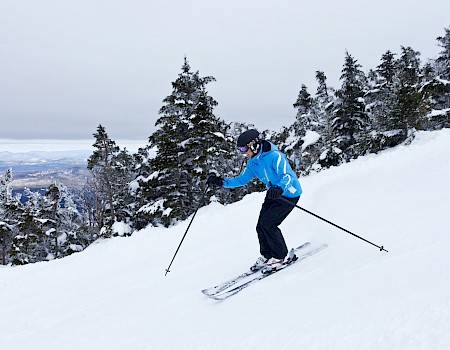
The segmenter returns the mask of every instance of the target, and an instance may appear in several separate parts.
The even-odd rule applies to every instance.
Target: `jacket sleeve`
[[[243,186],[249,182],[254,176],[253,172],[247,167],[245,167],[243,171],[238,176],[231,178],[224,178],[224,183],[223,187],[227,188],[231,188]]]

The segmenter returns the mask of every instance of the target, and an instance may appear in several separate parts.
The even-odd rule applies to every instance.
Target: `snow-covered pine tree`
[[[1,220],[0,221],[0,248],[1,260],[0,260],[2,265],[6,265],[7,263],[7,251],[9,250],[12,240],[13,236],[12,233],[11,226],[6,223],[5,221]]]
[[[129,186],[129,193],[135,199],[131,205],[131,208],[133,213],[132,220],[132,225],[134,228],[139,230],[146,227],[151,221],[146,209],[149,202],[154,194],[154,186],[148,182],[152,182],[153,178],[152,174],[155,174],[151,165],[151,160],[154,156],[156,152],[155,149],[151,149],[149,145],[139,148],[137,152],[133,155],[135,166],[135,175]]]
[[[327,78],[324,72],[320,71],[316,71],[316,78],[318,85],[315,98],[316,104],[316,111],[318,118],[320,127],[319,132],[321,136],[318,142],[320,149],[320,155],[316,165],[312,165],[316,170],[320,170],[320,168],[326,168],[338,165],[341,161],[342,152],[336,141],[337,137],[333,128],[333,110],[335,98],[334,96],[335,92],[333,88],[329,87],[326,82]]]
[[[437,37],[438,44],[442,49],[437,58],[435,62],[436,66],[436,71],[439,77],[447,81],[450,81],[450,27],[445,28],[445,35]]]
[[[42,203],[41,216],[43,227],[46,237],[45,247],[47,251],[47,260],[58,258],[60,255],[59,238],[62,233],[61,231],[60,208],[61,195],[59,187],[54,183],[48,187],[43,199]]]
[[[366,98],[368,101],[370,106],[368,109],[372,119],[373,128],[376,130],[381,132],[394,129],[390,122],[391,110],[395,100],[395,92],[394,87],[396,68],[395,54],[388,50],[382,55],[380,64],[379,64],[374,72],[374,77],[372,80],[372,85],[370,91],[366,94]]]
[[[303,138],[308,128],[308,125],[311,120],[311,110],[313,101],[308,91],[306,86],[302,84],[296,101],[293,105],[297,110],[296,117],[294,123],[288,127],[283,127],[280,133],[274,137],[273,141],[277,144],[281,151],[285,153],[295,171],[300,171],[303,163],[302,158],[302,150]]]
[[[303,84],[293,108],[297,108],[296,120],[291,126],[282,128],[281,132],[275,135],[274,140],[279,146],[282,151],[286,153],[293,166],[296,171],[305,175],[313,170],[317,171],[322,167],[327,167],[339,164],[342,152],[337,146],[336,138],[332,126],[332,114],[334,97],[333,96],[334,90],[326,85],[326,75],[322,72],[317,70],[316,77],[318,84],[316,95],[313,99]]]
[[[297,99],[293,106],[297,111],[296,117],[295,130],[298,135],[305,134],[306,130],[312,128],[318,128],[318,123],[315,116],[311,113],[313,109],[314,105],[314,101],[304,84],[302,84],[301,88],[298,95]]]
[[[122,149],[113,159],[114,164],[115,194],[114,202],[116,218],[116,222],[121,222],[127,225],[131,226],[135,207],[134,205],[135,199],[130,190],[130,184],[135,176],[135,164],[134,159],[126,149]]]
[[[111,226],[115,220],[113,180],[113,169],[112,158],[119,152],[119,148],[114,141],[110,139],[105,129],[102,125],[99,125],[96,133],[92,134],[95,138],[95,142],[93,145],[95,149],[93,153],[88,160],[88,169],[91,171],[95,188],[95,215],[98,228],[100,231],[105,225],[111,227]],[[108,232],[105,236],[109,236]]]
[[[311,167],[319,158],[321,152],[319,143],[320,133],[323,127],[320,123],[316,100],[312,98],[308,91],[306,86],[302,84],[297,100],[293,106],[297,109],[296,120],[293,125],[295,139],[299,140],[293,144],[292,147],[294,158],[295,168],[304,175],[310,172]]]
[[[388,50],[381,56],[381,62],[375,70],[371,70],[369,77],[369,88],[365,96],[366,106],[366,110],[369,116],[371,128],[370,138],[368,139],[367,152],[375,153],[384,149],[395,146],[404,140],[401,130],[397,129],[392,122],[392,110],[396,100],[396,65],[395,54]]]
[[[424,68],[424,81],[419,89],[425,93],[430,110],[425,119],[426,129],[438,129],[450,127],[450,28],[445,28],[445,35],[437,38],[438,44],[442,49],[438,57]]]
[[[333,96],[335,92],[333,88],[329,87],[327,84],[327,78],[324,72],[320,71],[316,71],[316,78],[318,85],[315,96],[316,106],[320,128],[321,131],[328,126],[331,128],[330,116],[333,104],[334,98]]]
[[[425,93],[420,90],[421,71],[420,52],[415,51],[410,47],[405,47],[401,46],[402,53],[400,57],[396,62],[396,77],[395,100],[392,111],[391,121],[395,129],[401,129],[403,134],[403,139],[406,139],[411,131],[418,129],[423,129],[425,122],[424,118],[427,112],[427,106]]]
[[[202,85],[199,74],[191,72],[186,56],[181,72],[176,80],[172,84],[172,93],[163,100],[164,105],[159,112],[160,116],[155,125],[160,128],[149,137],[151,147],[157,146],[157,156],[151,160],[151,167],[153,171],[146,179],[145,187],[150,188],[147,192],[147,204],[139,209],[139,213],[154,224],[161,224],[168,226],[180,218],[187,217],[189,210],[189,200],[183,191],[188,184],[186,180],[186,172],[183,166],[186,156],[184,148],[185,143],[188,139],[187,133],[189,125],[189,118],[194,114],[194,105],[199,96],[199,89]],[[209,82],[213,77],[206,77]]]
[[[60,250],[62,255],[65,256],[81,251],[91,244],[95,240],[87,225],[86,208],[82,207],[82,200],[65,186],[60,186],[61,202],[60,201],[61,206],[59,215],[60,225],[60,229],[62,233],[60,237]]]
[[[28,200],[19,209],[17,226],[19,233],[14,236],[10,253],[10,257],[13,265],[21,265],[41,261],[46,259],[47,255],[45,244],[46,240],[45,233],[43,229],[43,224],[47,221],[41,218],[41,211],[43,198],[39,192],[32,191],[28,188],[24,188],[24,194]]]
[[[86,230],[82,227],[84,219],[75,202],[72,193],[63,185],[54,183],[49,186],[46,192],[42,203],[41,218],[42,227],[46,236],[46,240],[44,244],[47,254],[46,260],[60,258],[82,250],[86,247],[94,240],[88,236]]]
[[[7,169],[2,177],[0,177],[0,237],[1,263],[4,265],[8,264],[10,260],[9,256],[13,238],[18,232],[17,224],[20,211],[21,204],[17,197],[12,196],[12,188],[13,174],[12,169]]]
[[[345,62],[340,79],[342,80],[342,87],[336,93],[336,99],[333,112],[334,118],[332,126],[336,134],[340,135],[335,140],[343,152],[345,161],[355,158],[364,153],[369,131],[369,120],[365,108],[365,102],[364,97],[367,85],[367,79],[364,73],[361,69],[361,65],[346,51]]]
[[[193,212],[202,198],[201,198],[206,188],[206,179],[209,174],[214,173],[221,175],[225,175],[229,169],[230,159],[235,155],[236,149],[233,139],[227,135],[229,127],[224,121],[215,116],[213,110],[217,103],[207,92],[204,85],[200,89],[200,94],[194,108],[193,114],[189,119],[191,124],[188,129],[188,138],[184,144],[184,148],[187,157],[183,165],[186,172],[186,177],[188,184],[186,191],[187,197],[189,198],[190,212]],[[205,200],[207,200],[215,190],[211,188]],[[220,191],[217,195],[219,200],[222,200]]]
[[[192,72],[186,57],[181,72],[172,84],[172,93],[163,100],[164,105],[159,112],[160,116],[155,124],[158,128],[149,138],[151,148],[157,147],[156,156],[150,160],[150,168],[152,173],[144,176],[139,185],[146,188],[141,190],[146,194],[147,204],[138,210],[138,220],[167,226],[180,219],[184,219],[193,212],[203,192],[203,181],[212,169],[221,170],[220,159],[226,159],[230,146],[230,142],[226,136],[226,125],[213,115],[213,110],[217,103],[206,91],[206,85],[216,79],[212,76],[200,77],[199,72]]]
[[[128,195],[128,186],[133,174],[132,158],[125,150],[121,151],[114,141],[110,139],[104,127],[99,125],[95,134],[94,132],[95,142],[93,145],[95,149],[93,153],[88,160],[88,169],[91,170],[95,195],[94,203],[95,207],[95,218],[99,229],[102,236],[109,237],[114,233],[111,230],[113,224],[119,218],[118,215],[121,211],[120,219],[126,216],[122,211],[125,210],[124,205],[124,197]]]

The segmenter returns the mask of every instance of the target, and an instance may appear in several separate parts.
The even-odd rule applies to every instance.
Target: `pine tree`
[[[425,66],[423,72],[424,80],[419,90],[425,95],[426,101],[431,111],[426,117],[424,121],[425,127],[427,129],[439,129],[447,127],[450,127],[450,28],[445,28],[445,35],[437,38],[438,44],[442,49],[437,58]]]
[[[115,203],[116,209],[117,221],[130,224],[134,213],[133,203],[135,198],[131,195],[129,185],[135,175],[135,163],[133,158],[126,149],[122,149],[117,155],[114,160],[115,162],[116,198]]]
[[[374,153],[401,143],[404,139],[401,132],[396,127],[392,121],[393,110],[396,100],[397,83],[398,79],[397,77],[395,53],[388,50],[381,56],[381,62],[375,70],[371,71],[369,91],[365,94],[366,108],[370,121],[371,132],[367,145],[367,151]]]
[[[302,84],[298,97],[296,101],[293,105],[297,110],[296,121],[296,131],[295,129],[297,135],[304,135],[307,129],[317,129],[318,125],[318,122],[315,117],[317,117],[312,113],[314,106],[314,101],[308,91],[306,86]]]
[[[445,80],[450,81],[450,27],[445,28],[445,35],[437,37],[438,44],[442,49],[436,61],[437,72],[440,77]]]
[[[421,73],[420,62],[420,53],[415,51],[410,47],[402,47],[402,53],[396,64],[396,74],[397,82],[395,100],[392,110],[391,122],[393,123],[393,127],[397,129],[401,129],[403,133],[403,137],[405,140],[410,131],[416,129],[423,129],[424,125],[424,118],[427,112],[426,96],[420,88]]]
[[[91,244],[94,240],[92,233],[87,229],[86,224],[87,219],[86,218],[82,211],[86,209],[81,207],[82,201],[76,194],[70,191],[64,185],[59,187],[61,198],[59,215],[61,236],[60,251],[64,257],[73,253],[81,251]]]
[[[88,160],[88,169],[91,170],[95,187],[95,208],[97,224],[99,228],[103,228],[106,225],[111,226],[115,219],[113,184],[113,167],[112,162],[113,156],[119,152],[119,148],[114,141],[109,138],[104,127],[99,125],[96,133],[92,134],[95,138],[95,142],[93,145],[95,150]]]
[[[333,96],[334,92],[333,88],[329,88],[326,82],[327,78],[323,71],[316,71],[316,78],[318,85],[315,97],[321,137],[319,140],[320,154],[317,160],[316,169],[325,168],[338,165],[341,161],[342,152],[337,143],[337,136],[333,128],[333,109],[335,100]]]
[[[186,56],[181,73],[172,85],[173,89],[171,94],[162,101],[166,104],[159,111],[160,116],[155,125],[160,128],[150,136],[151,145],[158,148],[157,155],[151,162],[156,174],[153,183],[156,187],[153,195],[151,207],[147,206],[145,210],[166,226],[171,224],[179,218],[187,217],[190,207],[189,199],[182,190],[188,186],[187,173],[183,166],[186,160],[185,143],[188,139],[189,118],[194,114],[194,106],[198,98],[202,80],[197,73],[191,72]],[[214,80],[210,77],[206,77],[204,83]]]
[[[157,146],[157,156],[150,162],[154,172],[151,181],[146,184],[154,188],[150,193],[149,204],[139,210],[151,218],[156,221],[168,226],[179,218],[186,217],[189,212],[189,200],[183,192],[187,185],[187,173],[183,166],[186,156],[184,146],[188,138],[189,118],[194,114],[194,106],[199,95],[199,89],[202,83],[198,73],[191,72],[190,67],[185,56],[185,58],[181,73],[172,85],[173,89],[171,94],[163,100],[164,105],[159,112],[160,116],[155,125],[160,128],[150,136],[151,147]],[[208,81],[213,79],[207,77]]]
[[[307,130],[314,128],[313,124],[317,124],[315,116],[313,113],[313,107],[314,101],[308,91],[306,86],[302,84],[297,99],[293,105],[293,106],[297,111],[294,123],[289,127],[285,127],[275,140],[278,146],[286,155],[295,171],[299,171],[303,170],[304,162],[302,158],[302,146],[304,142],[303,138],[305,137]]]
[[[149,224],[150,220],[145,209],[154,192],[154,186],[150,185],[149,183],[153,178],[152,174],[156,174],[151,166],[151,160],[156,152],[156,150],[151,148],[148,144],[146,146],[138,149],[138,152],[133,155],[135,165],[135,172],[134,177],[130,183],[129,190],[130,195],[132,196],[134,200],[132,204],[133,213],[132,222],[134,228],[139,230],[146,227]]]
[[[2,177],[0,177],[0,237],[1,263],[5,266],[9,261],[9,253],[12,244],[13,238],[18,232],[17,225],[17,220],[19,209],[21,203],[12,194],[12,188],[13,174],[12,169],[7,169]]]
[[[24,194],[28,199],[24,205],[19,208],[17,226],[19,233],[14,236],[10,252],[10,256],[13,265],[21,265],[41,261],[47,259],[47,252],[45,244],[46,240],[45,233],[43,227],[46,221],[41,216],[42,212],[41,211],[43,199],[39,192],[34,192],[27,188],[24,188]]]
[[[374,129],[381,131],[386,131],[394,129],[390,122],[391,118],[392,106],[395,100],[395,91],[394,87],[396,70],[395,54],[388,50],[382,56],[380,65],[378,65],[375,72],[376,78],[375,84],[372,88],[369,96],[367,97],[371,103],[371,113],[373,120]]]
[[[0,221],[0,234],[1,264],[6,266],[7,262],[7,253],[10,248],[12,242],[12,238],[13,238],[11,226],[9,225],[4,221]]]
[[[128,154],[126,150],[121,151],[114,141],[110,139],[103,126],[99,125],[95,134],[94,132],[95,141],[94,145],[95,149],[88,161],[88,168],[91,172],[93,176],[93,183],[95,190],[95,209],[97,225],[103,236],[108,237],[113,234],[111,228],[114,223],[127,217],[125,205],[127,205],[128,187],[129,183],[132,178],[133,170],[132,157]]]
[[[192,213],[201,198],[204,187],[203,181],[212,169],[221,170],[221,165],[211,159],[225,159],[230,143],[226,136],[226,124],[213,115],[213,110],[217,103],[206,91],[206,85],[215,80],[212,76],[200,77],[198,70],[194,74],[185,56],[182,71],[172,85],[172,93],[163,100],[164,105],[159,112],[160,116],[156,122],[158,129],[150,137],[150,148],[157,147],[156,156],[150,160],[148,168],[152,171],[146,176],[141,174],[140,191],[145,194],[147,203],[138,210],[137,221],[143,223],[150,222],[167,226],[180,219],[184,219]]]
[[[58,240],[61,234],[60,206],[61,196],[59,187],[55,184],[51,184],[46,191],[42,205],[42,218],[46,220],[43,223],[45,231],[45,235],[48,237],[48,241],[46,243],[47,253],[48,257],[58,258],[60,254],[60,250]]]
[[[319,108],[316,100],[311,97],[305,85],[302,85],[298,98],[294,106],[297,110],[296,120],[294,123],[294,131],[295,139],[299,140],[299,142],[294,143],[292,148],[294,157],[295,168],[304,175],[308,174],[312,166],[319,158],[321,152],[320,139],[320,132],[322,131],[323,127],[320,120],[321,117]]]
[[[369,122],[365,107],[364,97],[367,83],[367,79],[364,73],[361,69],[361,66],[347,51],[341,77],[342,83],[341,89],[336,92],[337,99],[335,103],[333,114],[334,118],[332,126],[335,133],[340,135],[335,140],[343,152],[346,160],[357,157],[363,153],[364,144],[367,137]]]
[[[213,98],[209,96],[203,85],[200,92],[193,114],[190,118],[190,123],[187,140],[184,144],[184,148],[187,156],[183,166],[186,172],[186,177],[188,185],[185,192],[189,198],[190,212],[193,212],[201,200],[202,195],[206,188],[205,181],[208,175],[212,173],[221,174],[225,174],[227,170],[227,165],[235,150],[232,139],[227,136],[228,127],[225,122],[216,117],[213,110],[217,103]]]

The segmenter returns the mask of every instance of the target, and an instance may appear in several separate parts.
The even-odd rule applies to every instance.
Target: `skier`
[[[258,236],[261,256],[257,260],[250,268],[253,271],[260,270],[264,273],[269,273],[288,261],[288,249],[279,226],[292,210],[299,199],[302,192],[300,183],[296,175],[290,166],[285,155],[271,142],[261,139],[258,131],[253,128],[244,132],[238,137],[237,144],[242,154],[249,158],[246,166],[239,176],[231,178],[224,178],[214,175],[208,177],[207,184],[212,186],[228,188],[243,186],[256,176],[266,185],[267,191],[265,199],[261,209],[256,229]],[[284,198],[289,204],[279,198]]]

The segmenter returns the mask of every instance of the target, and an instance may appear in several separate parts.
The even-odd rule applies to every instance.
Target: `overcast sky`
[[[217,1],[209,0],[163,0],[155,1],[131,0],[0,0],[0,115],[2,123],[0,139],[89,139],[100,122],[113,139],[146,139],[155,129],[154,125],[163,99],[172,92],[171,83],[178,77],[186,54],[193,71],[199,71],[201,76],[212,75],[218,80],[208,85],[208,92],[220,103],[214,113],[228,122],[241,121],[255,124],[258,128],[278,131],[284,125],[291,125],[295,117],[294,102],[303,83],[313,95],[316,89],[315,70],[324,70],[330,86],[337,88],[346,50],[361,64],[366,72],[378,65],[382,54],[387,50],[399,53],[401,44],[420,51],[423,62],[435,57],[440,50],[435,39],[444,34],[444,28],[450,25],[450,0],[409,1],[317,0],[238,0]]]

